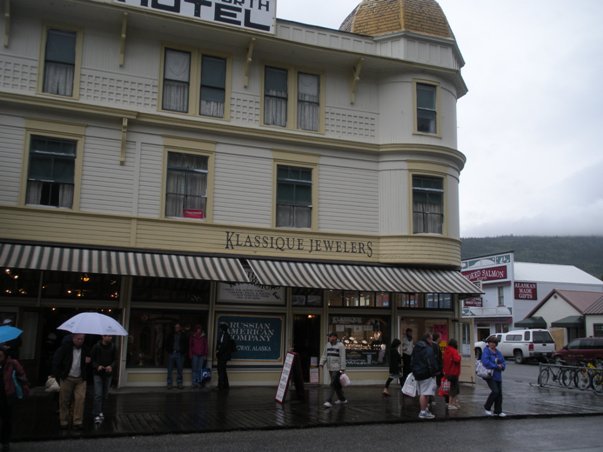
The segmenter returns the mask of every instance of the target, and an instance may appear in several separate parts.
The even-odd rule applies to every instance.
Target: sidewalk
[[[477,418],[486,418],[483,413],[483,404],[489,392],[483,380],[474,385],[461,385],[460,410],[448,412],[442,398],[438,397],[432,411],[436,416],[436,420],[418,420],[418,400],[402,396],[397,385],[390,386],[391,398],[381,396],[382,386],[350,386],[344,391],[350,403],[326,409],[322,405],[328,389],[326,386],[306,386],[306,401],[295,400],[295,391],[289,391],[287,401],[281,405],[274,400],[276,387],[234,387],[226,393],[211,388],[197,389],[132,388],[115,390],[110,394],[105,411],[105,421],[99,426],[95,426],[90,415],[91,399],[86,401],[86,417],[83,431],[60,430],[56,402],[53,394],[44,393],[42,388],[37,388],[32,396],[15,407],[13,440],[18,441],[32,441],[78,437],[86,438],[243,430],[260,430],[382,423],[421,422],[436,422]],[[541,388],[532,383],[508,379],[503,382],[504,410],[510,417],[538,417],[603,415],[603,398],[590,391],[555,388]],[[505,421],[497,418],[490,421]]]

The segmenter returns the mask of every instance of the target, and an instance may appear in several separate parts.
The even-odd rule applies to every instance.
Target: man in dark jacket
[[[73,428],[78,429],[82,429],[84,407],[86,391],[86,374],[87,366],[91,361],[89,354],[83,347],[85,338],[85,334],[73,334],[70,341],[65,341],[57,350],[53,359],[53,374],[60,382],[59,402],[60,414],[60,424],[61,428],[68,428],[71,421]]]
[[[216,355],[218,363],[217,365],[218,375],[218,390],[229,390],[229,384],[227,372],[227,362],[231,359],[232,355],[236,350],[236,345],[234,341],[231,337],[228,331],[228,325],[225,323],[220,324],[217,344]]]
[[[420,408],[419,419],[433,419],[435,416],[429,411],[428,406],[429,396],[435,395],[436,386],[435,375],[437,371],[437,365],[434,350],[432,346],[432,334],[427,331],[423,336],[414,346],[411,360],[412,372],[417,382],[417,391],[419,395]]]
[[[94,395],[93,414],[95,423],[100,423],[104,420],[103,407],[103,403],[107,396],[112,378],[112,371],[116,362],[116,349],[112,341],[112,336],[108,335],[103,335],[100,340],[92,347],[90,355],[92,361],[94,384]]]
[[[167,338],[165,345],[165,350],[168,354],[167,375],[167,388],[172,390],[173,384],[173,371],[174,365],[176,365],[177,373],[177,385],[179,389],[183,389],[183,371],[184,359],[187,354],[189,339],[179,323],[174,324],[174,330]]]

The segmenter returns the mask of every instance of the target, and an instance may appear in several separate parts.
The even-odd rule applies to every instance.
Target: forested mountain
[[[506,236],[479,238],[463,238],[461,253],[463,259],[514,251],[516,261],[523,262],[544,263],[568,265],[573,265],[600,279],[603,279],[603,236],[556,236],[552,237],[536,236],[512,236]]]

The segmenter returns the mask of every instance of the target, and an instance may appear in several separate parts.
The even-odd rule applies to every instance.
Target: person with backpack
[[[230,390],[227,372],[227,362],[232,358],[232,354],[236,352],[236,343],[229,333],[229,326],[225,323],[220,323],[216,355],[218,363],[217,362],[218,378],[218,389],[224,391]]]
[[[435,417],[428,408],[429,397],[434,395],[437,387],[435,377],[438,368],[433,347],[432,348],[433,341],[431,332],[427,332],[423,336],[414,346],[411,358],[411,364],[412,372],[417,384],[417,393],[419,394],[420,412],[418,417],[421,419],[434,419]]]

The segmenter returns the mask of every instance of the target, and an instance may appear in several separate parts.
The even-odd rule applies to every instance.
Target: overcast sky
[[[451,26],[466,64],[461,72],[470,92],[458,101],[458,146],[468,159],[461,176],[461,237],[479,237],[507,235],[603,235],[603,90],[601,81],[603,76],[603,0],[438,0]],[[336,29],[361,0],[277,0],[277,17]]]

